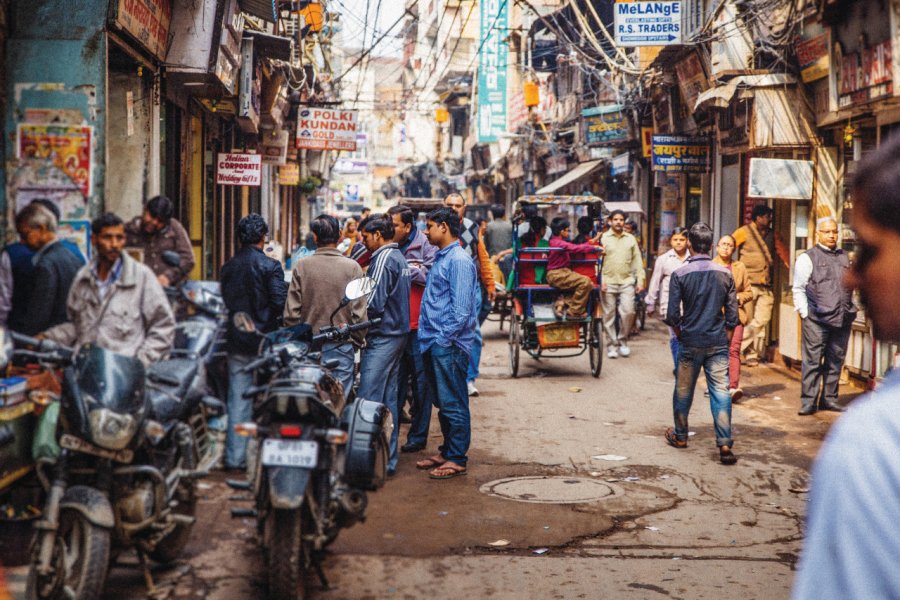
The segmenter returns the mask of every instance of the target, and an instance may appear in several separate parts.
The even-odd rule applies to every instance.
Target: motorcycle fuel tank
[[[386,464],[389,452],[388,445],[393,427],[391,414],[384,404],[363,399],[358,399],[344,410],[343,420],[347,426],[349,437],[346,448],[345,475],[347,482],[352,486],[366,490],[375,490],[385,483],[386,475]]]

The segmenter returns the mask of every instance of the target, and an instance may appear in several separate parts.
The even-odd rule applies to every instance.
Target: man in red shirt
[[[554,312],[558,318],[562,318],[566,307],[570,318],[578,319],[587,317],[587,303],[594,284],[589,277],[577,273],[571,269],[571,258],[570,253],[595,253],[601,250],[599,243],[599,233],[584,244],[574,244],[568,241],[570,228],[570,223],[565,217],[555,217],[551,223],[551,238],[549,242],[550,248],[557,249],[550,252],[547,266],[546,281],[550,285],[564,291],[573,291],[571,298],[557,303],[554,307]]]

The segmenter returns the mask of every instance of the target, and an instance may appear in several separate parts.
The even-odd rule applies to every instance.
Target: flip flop
[[[467,474],[467,469],[458,465],[449,466],[445,463],[437,467],[429,473],[429,478],[439,480],[450,479],[459,476],[463,476]],[[435,473],[442,470],[449,472],[444,475],[436,475]]]
[[[678,449],[687,449],[687,441],[683,440],[679,440],[675,434],[673,428],[667,428],[665,432],[665,438],[667,443],[671,446]]]
[[[416,462],[416,468],[422,470],[434,469],[439,467],[443,465],[447,461],[441,455],[435,455]]]

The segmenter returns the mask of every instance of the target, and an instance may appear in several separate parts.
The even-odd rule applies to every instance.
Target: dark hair
[[[392,219],[386,214],[379,214],[381,215],[374,216],[368,221],[362,231],[370,233],[379,232],[385,240],[391,240],[394,236],[394,227]]]
[[[268,225],[261,215],[255,213],[251,213],[239,220],[236,229],[237,235],[242,245],[254,245],[263,241],[269,230]]]
[[[94,219],[91,223],[91,227],[92,235],[99,236],[103,229],[109,227],[124,226],[123,220],[117,215],[111,212],[107,212],[101,216]]]
[[[318,245],[334,244],[338,242],[341,234],[340,224],[336,218],[330,215],[324,214],[319,214],[310,224],[310,229],[316,237]]]
[[[758,204],[753,207],[751,214],[751,219],[754,220],[761,216],[765,216],[773,214],[774,210],[765,204]]]
[[[388,215],[400,215],[401,222],[407,225],[412,225],[415,221],[415,213],[409,207],[401,205],[397,205],[389,208],[387,212]]]
[[[630,218],[626,220],[625,225],[631,227],[636,230],[638,229],[638,224],[634,219]]]
[[[696,254],[709,254],[713,241],[713,233],[707,223],[699,222],[691,226],[688,234],[688,238],[692,249]]]
[[[564,217],[555,217],[552,221],[550,226],[552,235],[557,236],[564,230],[570,228],[570,224],[569,220]]]
[[[506,213],[505,207],[499,204],[492,204],[489,209],[494,219],[500,219],[504,217]]]
[[[151,216],[166,223],[171,219],[174,213],[174,206],[172,202],[168,197],[159,195],[161,196],[156,196],[147,201],[146,205],[146,209]]]
[[[55,217],[58,223],[61,219],[61,213],[59,208],[56,203],[51,200],[44,198],[36,198],[29,203],[32,204],[37,204],[44,207],[52,213]]]
[[[593,230],[594,224],[593,218],[589,216],[583,216],[579,217],[576,223],[576,227],[577,231],[581,234],[589,234]]]
[[[461,229],[461,222],[458,213],[454,210],[447,207],[442,207],[431,211],[426,215],[426,219],[438,224],[445,224],[451,235],[455,238],[459,236]]]
[[[619,209],[615,209],[609,213],[608,219],[610,220],[614,217],[618,215],[621,215],[624,219],[626,218],[626,214],[623,210]]]
[[[474,222],[476,226],[480,228],[486,221],[487,220],[483,217],[478,216],[480,217],[474,217],[476,218],[472,221]]]
[[[670,234],[670,238],[679,235],[688,238],[688,229],[684,227],[675,227]]]
[[[535,232],[535,235],[540,229],[544,229],[548,226],[546,219],[540,216],[533,216],[529,221],[530,230]]]
[[[900,185],[900,137],[890,139],[875,151],[868,154],[859,164],[852,179],[852,185],[854,208],[860,208],[866,218],[881,227],[900,233],[900,196],[898,192]]]

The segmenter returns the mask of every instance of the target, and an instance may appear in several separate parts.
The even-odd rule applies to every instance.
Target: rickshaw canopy
[[[555,195],[549,194],[545,195],[533,195],[521,196],[515,205],[513,221],[521,221],[523,216],[523,206],[556,207],[587,206],[597,208],[599,214],[605,213],[603,199],[599,197],[591,195]]]

